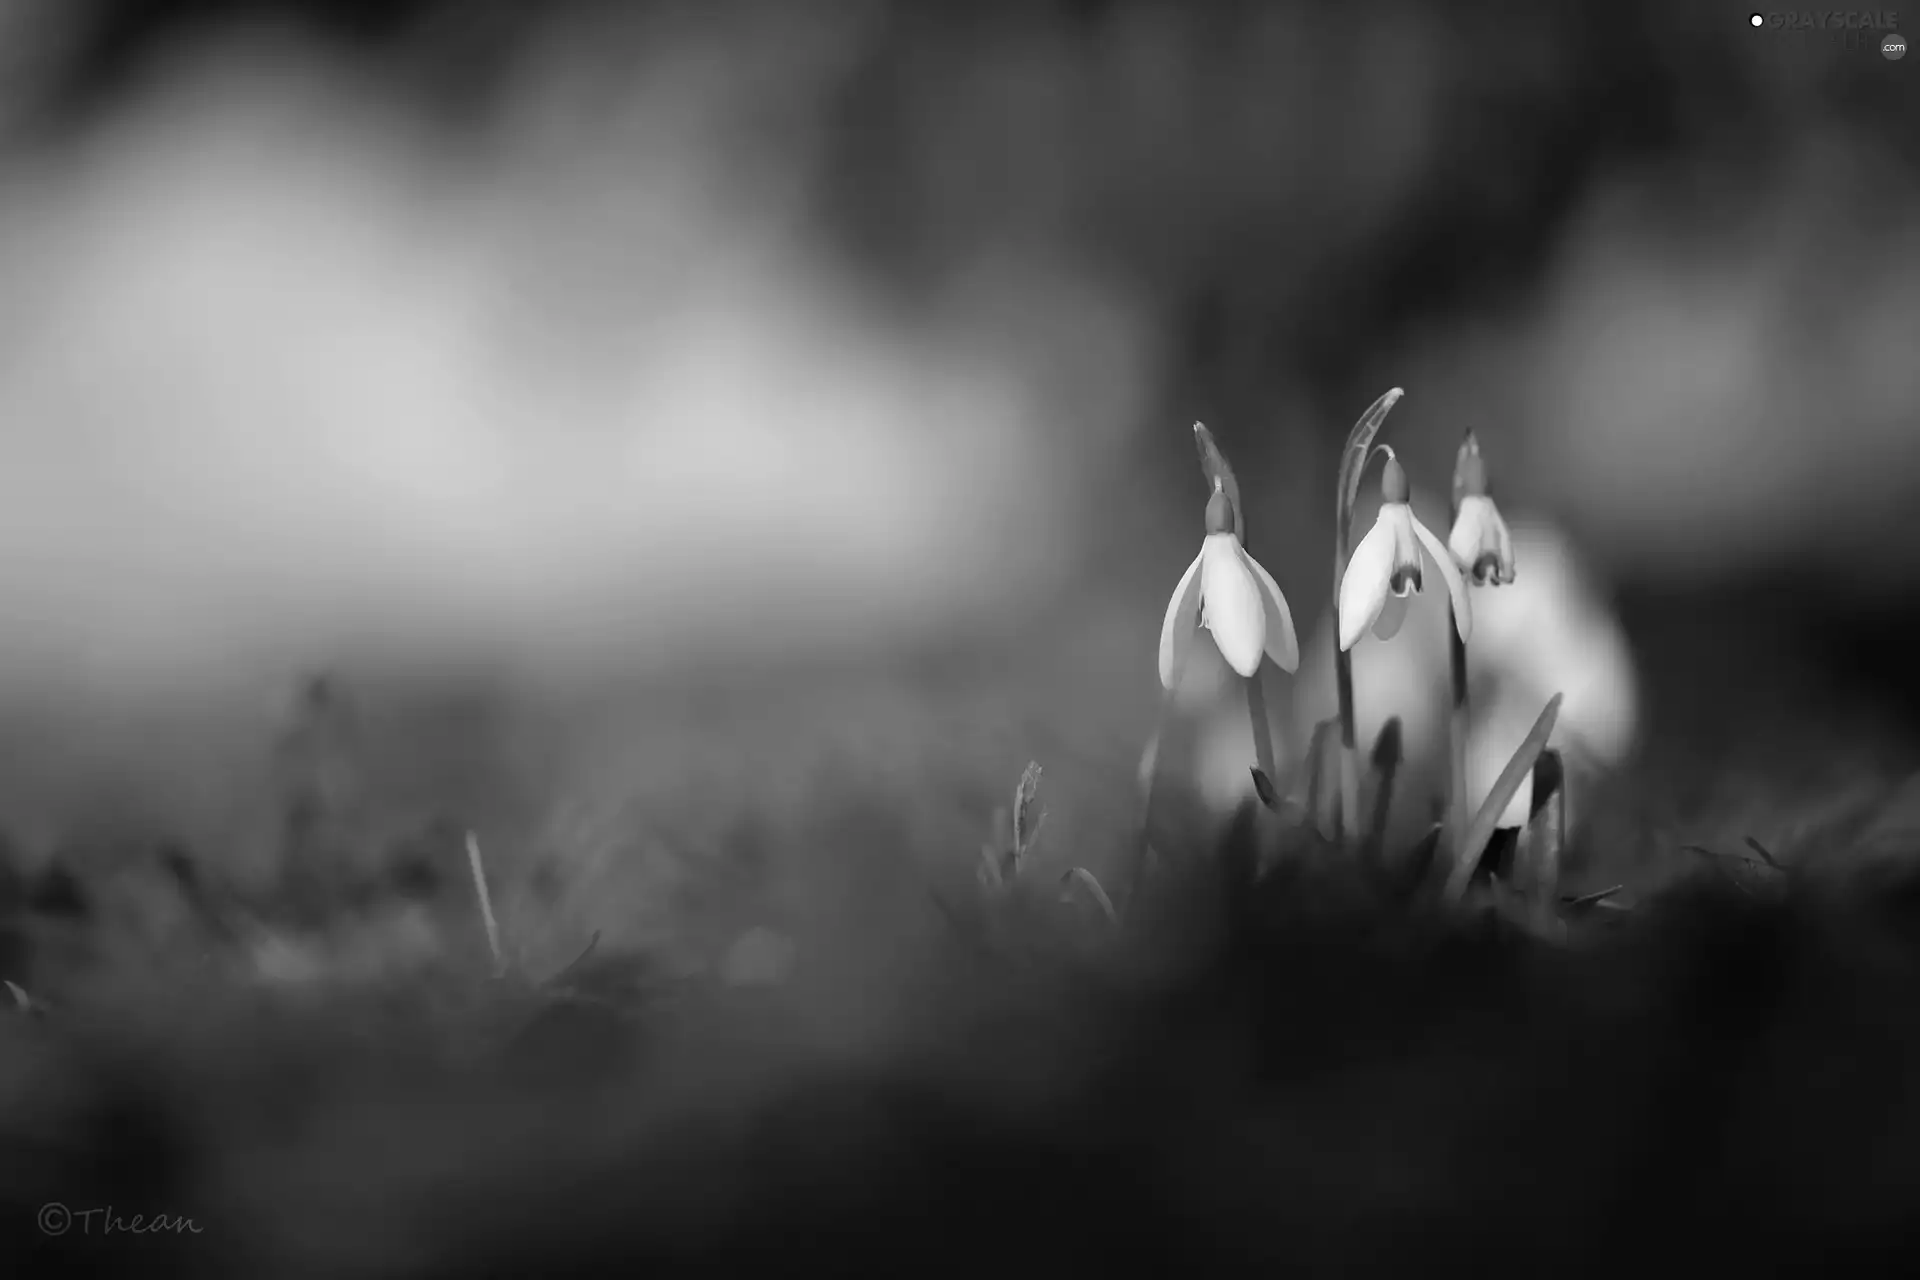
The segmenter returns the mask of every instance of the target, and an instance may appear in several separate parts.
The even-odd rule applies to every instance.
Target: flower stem
[[[1338,648],[1338,622],[1336,605],[1336,675],[1339,710],[1340,751],[1339,756],[1340,788],[1340,803],[1334,835],[1335,840],[1344,840],[1358,829],[1358,803],[1357,735],[1350,652]],[[1340,562],[1343,573],[1345,558],[1343,554]]]
[[[1159,776],[1159,750],[1175,700],[1174,688],[1164,689],[1159,701],[1153,730],[1143,754],[1140,773],[1140,793],[1136,827],[1137,837],[1120,910],[1123,918],[1129,917],[1143,885],[1153,853],[1151,838],[1154,800]],[[1184,654],[1177,665],[1173,684],[1176,689],[1186,667]]]
[[[1262,672],[1257,669],[1245,682],[1247,704],[1258,769],[1276,786],[1280,785],[1270,720],[1264,694]]]
[[[1446,833],[1446,845],[1449,859],[1456,861],[1461,857],[1468,802],[1466,766],[1470,710],[1466,643],[1460,636],[1451,599],[1448,605],[1448,636],[1450,652],[1451,696],[1449,731],[1451,790]]]

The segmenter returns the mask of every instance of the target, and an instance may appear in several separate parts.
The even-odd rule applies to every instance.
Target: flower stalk
[[[1514,568],[1510,534],[1489,493],[1485,466],[1475,434],[1468,430],[1457,453],[1451,488],[1448,549],[1459,570],[1474,586],[1495,587],[1513,582]],[[1468,785],[1466,769],[1471,717],[1467,649],[1462,627],[1450,626],[1449,631],[1451,699],[1449,717],[1449,740],[1451,791],[1445,830],[1449,860],[1455,867],[1467,857]],[[1450,621],[1458,605],[1449,598]],[[1478,848],[1470,856],[1478,858]]]
[[[1462,639],[1453,617],[1454,606],[1450,598],[1448,603],[1449,617],[1448,636],[1450,656],[1449,664],[1451,687],[1449,722],[1450,793],[1445,832],[1445,847],[1449,865],[1456,864],[1464,857],[1465,829],[1468,819],[1467,757],[1471,714],[1466,640]],[[1449,517],[1455,522],[1458,518],[1457,496]]]
[[[1375,438],[1389,412],[1405,392],[1396,386],[1377,399],[1353,426],[1342,454],[1336,495],[1334,589],[1334,639],[1339,728],[1340,805],[1334,834],[1336,840],[1356,839],[1359,831],[1359,773],[1351,653],[1340,641],[1339,597],[1352,552],[1353,510]]]

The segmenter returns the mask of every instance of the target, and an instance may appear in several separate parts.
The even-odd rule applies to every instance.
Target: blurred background
[[[1728,4],[1289,5],[655,4],[0,0],[0,681],[10,805],[35,830],[116,804],[219,830],[295,680],[318,667],[354,672],[388,709],[416,699],[449,767],[396,726],[373,772],[470,814],[576,796],[594,769],[675,798],[697,760],[727,808],[748,777],[805,791],[796,760],[831,740],[854,774],[951,789],[955,824],[996,801],[1030,755],[1098,790],[1083,812],[1111,817],[1153,714],[1152,653],[1165,600],[1202,533],[1190,423],[1215,429],[1249,494],[1250,546],[1289,594],[1304,640],[1328,605],[1334,459],[1353,418],[1389,385],[1409,391],[1387,428],[1436,524],[1460,433],[1478,431],[1506,512],[1562,530],[1635,655],[1648,741],[1722,764],[1762,720],[1804,761],[1841,759],[1808,725],[1896,772],[1917,703],[1904,635],[1920,583],[1920,429],[1913,408],[1920,334],[1920,67],[1858,38],[1754,28]],[[613,689],[636,689],[646,748],[608,749]],[[511,734],[484,705],[519,697]],[[504,751],[524,796],[497,785]]]

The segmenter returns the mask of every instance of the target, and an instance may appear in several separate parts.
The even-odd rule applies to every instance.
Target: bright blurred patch
[[[1073,459],[1130,426],[1147,365],[1133,313],[1103,285],[1026,248],[977,256],[926,299],[882,299],[812,235],[807,124],[853,34],[760,27],[752,35],[656,42],[642,61],[621,40],[589,49],[563,40],[533,54],[508,105],[477,140],[434,136],[371,91],[291,45],[253,40],[182,66],[75,152],[23,163],[0,200],[0,597],[0,693],[71,688],[110,698],[267,677],[338,656],[418,662],[517,662],[540,674],[597,662],[631,670],[690,659],[769,659],[811,645],[875,644],[994,623],[1055,580],[1077,551]]]
[[[1498,492],[1554,510],[1616,574],[1654,581],[1694,582],[1771,565],[1820,568],[1823,580],[1881,592],[1890,572],[1907,580],[1920,571],[1920,542],[1888,535],[1920,493],[1920,371],[1911,354],[1920,348],[1920,194],[1907,169],[1854,133],[1810,127],[1763,181],[1747,185],[1708,171],[1656,168],[1610,179],[1567,231],[1558,265],[1534,300],[1502,323],[1437,342],[1421,364],[1401,374],[1430,420],[1479,426],[1488,440]]]

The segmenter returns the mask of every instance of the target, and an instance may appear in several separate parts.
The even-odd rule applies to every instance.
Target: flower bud
[[[1471,496],[1484,496],[1488,493],[1485,465],[1479,450],[1476,436],[1470,430],[1457,456],[1454,480],[1455,500]]]
[[[1396,457],[1389,455],[1383,467],[1381,483],[1382,502],[1406,504],[1410,499],[1410,486],[1403,468]]]
[[[1236,529],[1234,507],[1223,488],[1217,484],[1206,507],[1206,532],[1209,536],[1221,533],[1233,533]]]

